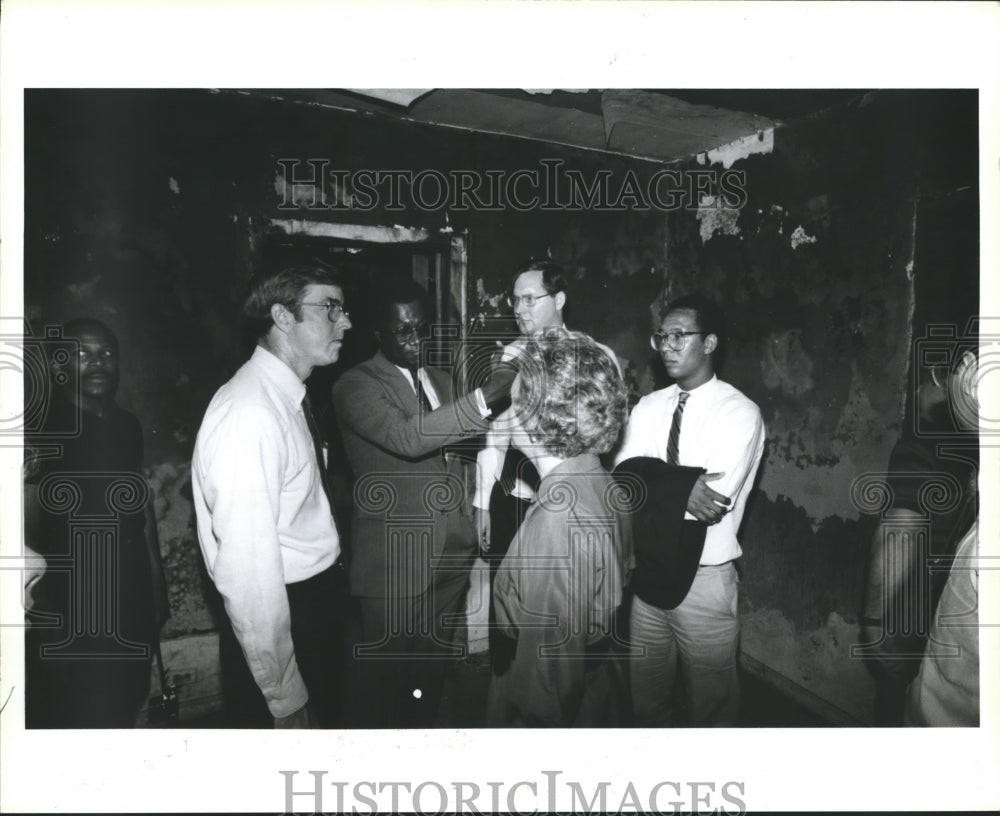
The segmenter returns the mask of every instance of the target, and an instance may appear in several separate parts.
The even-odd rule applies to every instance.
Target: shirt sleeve
[[[759,409],[753,402],[745,401],[724,409],[715,420],[714,426],[716,430],[712,437],[712,442],[699,466],[705,468],[708,473],[722,472],[724,476],[709,483],[712,489],[734,500],[743,489],[750,474],[755,472],[763,451],[764,439],[764,426]]]
[[[296,661],[292,642],[290,614],[277,529],[279,520],[283,475],[288,457],[284,434],[276,417],[264,408],[242,408],[228,415],[200,457],[207,465],[205,497],[217,550],[213,564],[206,558],[209,572],[225,602],[226,609],[248,664],[272,714],[275,718],[291,715],[308,701],[308,694]]]
[[[472,503],[475,508],[484,510],[489,509],[491,492],[495,483],[500,479],[502,467],[505,455],[510,443],[510,435],[502,429],[508,412],[504,412],[488,429],[486,435],[486,446],[477,455],[476,488]]]

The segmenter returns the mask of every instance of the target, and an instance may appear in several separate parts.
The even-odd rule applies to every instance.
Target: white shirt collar
[[[708,380],[690,391],[685,392],[693,396],[702,393],[707,393],[712,390],[713,385],[718,382],[717,376],[713,373],[712,377]],[[678,386],[676,386],[678,395],[683,390]]]
[[[306,388],[305,384],[288,365],[262,346],[258,345],[255,349],[251,358],[252,363],[263,371],[266,377],[274,384],[278,391],[287,397],[293,406],[298,407],[301,403],[306,393]]]

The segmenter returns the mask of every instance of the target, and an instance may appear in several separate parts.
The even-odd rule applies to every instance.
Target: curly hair
[[[551,455],[568,458],[584,453],[605,453],[615,444],[625,419],[627,390],[614,362],[587,334],[551,327],[528,337],[519,355],[519,377],[511,399],[522,428]]]

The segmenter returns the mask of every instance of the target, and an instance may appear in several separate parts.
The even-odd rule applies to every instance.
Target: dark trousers
[[[343,701],[345,696],[347,652],[346,639],[348,608],[345,569],[338,563],[310,579],[286,585],[289,602],[292,636],[296,660],[309,694],[309,704],[320,728],[337,728],[343,726]],[[228,621],[220,629],[220,656],[222,668],[225,719],[228,728],[270,728],[273,724],[273,718],[247,664],[235,635]]]
[[[464,646],[458,643],[465,624],[462,614],[474,557],[468,542],[448,539],[445,556],[434,570],[430,587],[422,595],[399,598],[360,597],[356,599],[358,616],[355,627],[349,724],[355,728],[433,728],[441,698],[447,666],[465,654]]]
[[[68,657],[41,655],[44,647],[56,647],[64,638],[59,636],[59,630],[27,629],[25,639],[26,707],[25,728],[50,728],[65,729],[88,728],[133,728],[139,711],[145,703],[150,685],[151,647],[144,643],[146,654],[101,656],[97,654]]]

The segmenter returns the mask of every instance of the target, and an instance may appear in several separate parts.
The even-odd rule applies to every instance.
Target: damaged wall
[[[647,338],[663,297],[697,290],[719,298],[731,319],[731,343],[723,375],[761,405],[769,435],[766,460],[744,522],[744,648],[761,662],[862,720],[867,692],[864,668],[842,657],[856,622],[864,563],[874,518],[861,515],[850,502],[849,482],[862,471],[883,469],[903,420],[913,300],[912,269],[918,200],[976,182],[975,151],[954,151],[940,122],[975,131],[975,94],[892,93],[772,132],[761,142],[710,153],[691,167],[744,170],[748,200],[739,211],[690,197],[679,212],[631,209],[621,186],[631,171],[641,189],[658,166],[515,139],[445,129],[255,97],[194,91],[31,91],[26,94],[25,313],[34,330],[85,313],[106,320],[123,340],[121,403],[142,418],[146,434],[146,464],[156,492],[160,537],[168,570],[172,616],[164,635],[206,649],[199,636],[214,629],[217,609],[195,542],[188,467],[198,423],[212,394],[247,357],[251,345],[238,329],[242,294],[270,218],[298,218],[366,225],[469,231],[469,314],[495,315],[513,270],[525,257],[552,254],[573,276],[567,324],[591,333],[623,357],[636,394],[667,384]],[[339,207],[360,191],[335,178],[321,186],[287,182],[281,160],[327,159],[329,170],[393,169],[513,173],[551,159],[593,181],[601,172],[612,174],[605,206],[463,211],[454,207],[356,210]],[[334,207],[303,208],[317,196]],[[566,200],[565,179],[555,195]],[[310,170],[299,165],[292,182]]]
[[[248,357],[252,343],[240,331],[239,308],[270,219],[304,219],[370,226],[399,226],[432,232],[469,231],[469,315],[498,313],[513,270],[526,258],[550,256],[565,263],[574,281],[567,320],[628,356],[647,348],[627,330],[659,290],[666,249],[663,213],[616,208],[476,211],[422,208],[405,199],[402,211],[381,206],[370,211],[298,206],[320,201],[337,204],[358,193],[332,179],[321,186],[297,183],[310,169],[299,165],[287,185],[281,160],[326,160],[329,170],[383,169],[496,172],[507,178],[521,169],[542,170],[542,160],[558,161],[589,182],[603,172],[612,176],[608,203],[614,205],[628,171],[643,181],[658,165],[617,159],[527,141],[405,123],[260,97],[201,91],[29,91],[26,95],[25,314],[34,333],[79,315],[93,315],[109,324],[122,341],[120,404],[140,416],[145,432],[147,474],[155,490],[159,533],[168,576],[171,617],[163,633],[170,640],[171,668],[217,695],[214,667],[204,665],[204,639],[222,612],[198,552],[190,490],[189,464],[198,425],[212,394]],[[352,337],[360,339],[361,326],[348,335],[342,360],[350,360]]]
[[[855,641],[869,543],[877,518],[860,512],[851,499],[850,484],[860,473],[885,471],[890,451],[908,417],[912,342],[929,322],[961,319],[977,313],[978,265],[959,241],[975,240],[975,206],[966,229],[935,239],[950,247],[953,265],[915,264],[918,243],[954,206],[937,206],[932,223],[920,224],[923,203],[977,185],[975,93],[874,93],[853,104],[775,130],[773,152],[749,156],[732,165],[747,172],[747,204],[738,213],[680,212],[670,214],[665,290],[670,296],[697,291],[715,296],[724,304],[730,324],[730,348],[723,375],[760,405],[769,437],[755,495],[751,498],[743,528],[743,650],[843,710],[845,722],[869,720],[871,689],[866,669],[848,653]],[[943,283],[950,295],[934,302],[916,303],[915,278]]]

